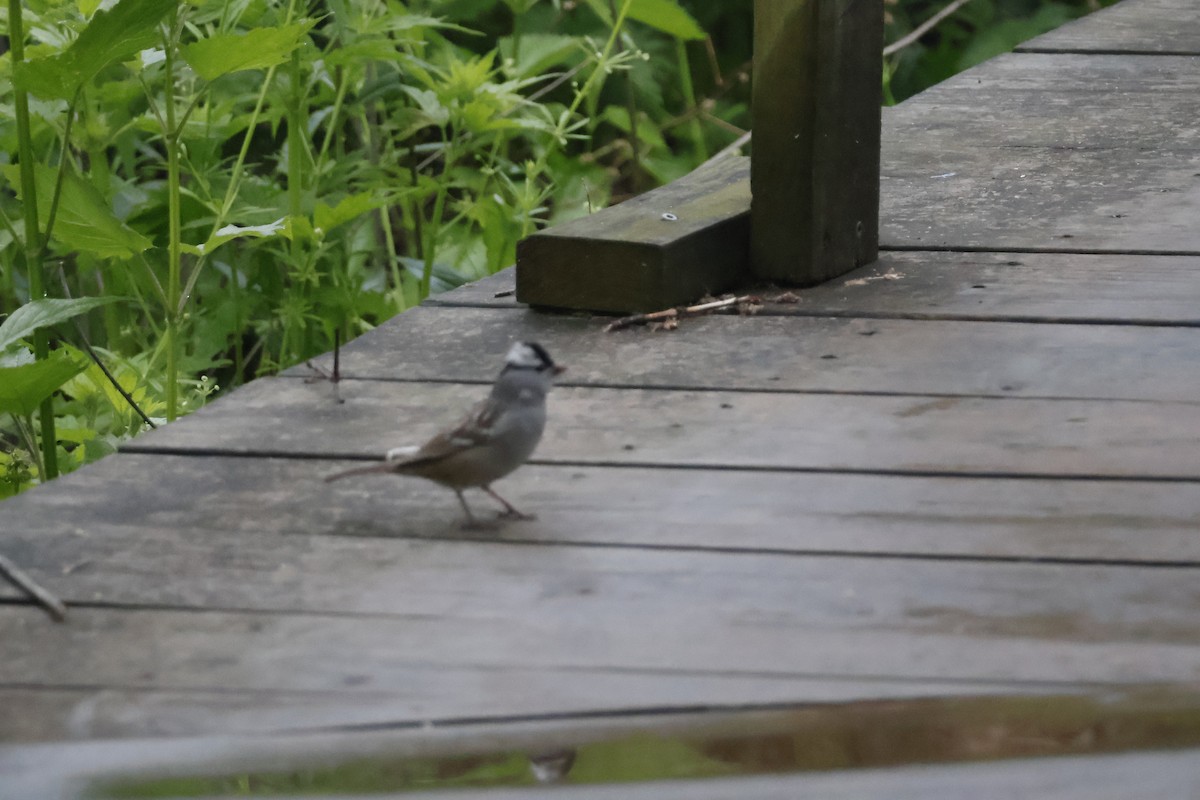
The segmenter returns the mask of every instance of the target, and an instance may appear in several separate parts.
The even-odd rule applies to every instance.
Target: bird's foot
[[[494,499],[503,506],[504,511],[498,512],[497,517],[501,519],[508,519],[526,521],[537,519],[535,515],[522,513],[487,485],[483,485],[481,488]]]

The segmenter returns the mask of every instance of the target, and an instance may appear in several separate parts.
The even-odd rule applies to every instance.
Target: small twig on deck
[[[26,573],[4,556],[0,554],[0,574],[25,593],[36,603],[42,607],[56,622],[65,622],[67,611],[65,604],[55,596],[36,582]]]
[[[741,295],[691,306],[681,306],[654,312],[642,313],[621,318],[612,322],[604,328],[604,332],[613,332],[637,325],[658,322],[665,322],[691,316],[696,316],[746,304],[758,303],[760,299],[753,295]]]

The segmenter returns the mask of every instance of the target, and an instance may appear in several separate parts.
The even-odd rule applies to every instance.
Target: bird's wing
[[[499,415],[499,409],[496,403],[489,397],[480,402],[465,415],[455,427],[441,432],[422,445],[411,457],[400,459],[392,464],[398,467],[420,465],[439,460],[488,443],[492,439],[494,425]]]

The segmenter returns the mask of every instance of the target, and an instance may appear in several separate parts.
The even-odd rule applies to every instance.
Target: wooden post
[[[878,227],[883,21],[882,0],[755,0],[755,17],[751,237],[751,268],[758,277],[808,286],[829,279],[877,259]]]
[[[726,158],[626,203],[533,235],[519,243],[517,251],[517,299],[530,305],[615,312],[649,311],[680,304],[760,278],[802,285],[818,283],[877,259],[878,239],[883,0],[755,0],[754,146],[750,168],[739,158]]]

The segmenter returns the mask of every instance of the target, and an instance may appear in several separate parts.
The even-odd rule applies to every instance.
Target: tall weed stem
[[[179,130],[176,124],[175,52],[178,33],[178,8],[171,13],[164,42],[165,56],[165,119],[164,142],[167,157],[168,223],[168,280],[166,292],[165,344],[166,350],[165,399],[167,420],[172,422],[178,415],[179,343],[179,329],[181,293],[181,208],[179,150]]]
[[[22,209],[25,225],[24,250],[31,299],[36,300],[45,296],[43,268],[43,251],[38,217],[32,141],[27,93],[23,89],[14,87],[14,102],[17,130],[20,176],[23,200]],[[39,472],[42,480],[51,480],[59,474],[57,455],[57,439],[52,398],[48,397],[40,403],[39,416],[41,439],[41,462]],[[9,24],[8,36],[13,64],[24,61],[24,37],[21,0],[9,0],[8,9]],[[48,334],[43,327],[33,333],[34,357],[41,362],[49,356]]]

